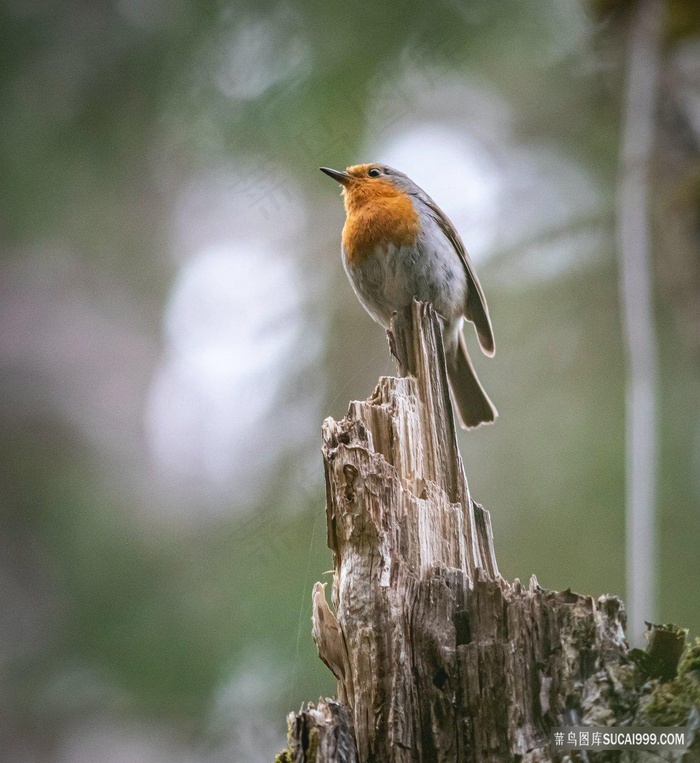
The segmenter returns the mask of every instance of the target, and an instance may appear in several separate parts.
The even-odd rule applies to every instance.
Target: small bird
[[[470,428],[494,421],[498,413],[478,380],[469,356],[461,329],[465,318],[474,324],[482,351],[489,357],[495,354],[495,343],[486,299],[467,252],[455,227],[430,196],[403,173],[386,165],[373,163],[350,166],[344,172],[322,166],[320,170],[341,184],[347,218],[342,233],[342,251],[344,267],[354,290],[363,306],[377,323],[388,329],[393,313],[408,305],[414,299],[431,303],[442,320],[448,376],[461,427]]]

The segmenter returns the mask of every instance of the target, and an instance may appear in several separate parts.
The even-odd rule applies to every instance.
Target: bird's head
[[[382,198],[407,195],[420,189],[403,173],[386,165],[374,163],[352,165],[343,171],[336,170],[321,166],[322,171],[341,185],[346,207],[348,210]]]

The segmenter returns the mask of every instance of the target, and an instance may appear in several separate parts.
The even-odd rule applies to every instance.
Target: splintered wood
[[[339,422],[327,419],[322,429],[327,495],[327,539],[335,563],[330,604],[325,599],[325,587],[317,582],[313,595],[313,634],[321,658],[338,679],[338,698],[352,727],[355,747],[321,755],[317,741],[334,738],[334,717],[326,703],[291,716],[289,761],[385,763],[461,763],[554,760],[548,730],[562,724],[630,722],[635,698],[632,690],[634,666],[627,660],[622,603],[614,596],[598,600],[572,593],[542,590],[533,576],[528,586],[505,581],[498,572],[488,511],[472,501],[459,452],[447,382],[439,321],[430,306],[415,302],[394,320],[389,340],[403,378],[382,378],[370,400],[351,403],[347,417]],[[322,723],[308,715],[311,709],[325,719]]]

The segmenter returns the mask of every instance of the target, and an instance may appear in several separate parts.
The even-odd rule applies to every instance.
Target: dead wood
[[[325,586],[316,583],[313,596],[313,633],[320,656],[338,679],[338,704],[329,701],[290,716],[290,749],[279,759],[290,761],[385,763],[468,763],[554,760],[549,731],[554,725],[631,725],[650,704],[655,682],[629,654],[624,632],[625,614],[621,600],[610,594],[597,599],[568,591],[558,592],[541,589],[534,575],[527,585],[502,579],[495,558],[489,513],[471,499],[458,446],[446,376],[439,320],[429,305],[415,302],[394,319],[389,339],[402,376],[380,379],[374,394],[365,402],[352,402],[343,421],[326,420],[322,429],[327,498],[327,541],[335,562],[330,608],[325,597]],[[622,760],[621,753],[595,753],[591,760]],[[344,742],[327,744],[337,734]]]

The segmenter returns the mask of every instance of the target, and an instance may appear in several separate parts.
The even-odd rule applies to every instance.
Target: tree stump
[[[563,725],[608,725],[641,722],[645,696],[651,701],[655,682],[631,657],[624,636],[625,615],[621,599],[608,595],[599,598],[542,589],[533,575],[527,586],[501,578],[494,553],[489,513],[471,499],[458,446],[447,380],[439,319],[429,305],[416,302],[395,317],[388,337],[402,377],[381,379],[368,401],[351,403],[345,420],[323,422],[323,444],[327,497],[327,542],[333,554],[332,610],[325,599],[325,584],[316,583],[313,594],[313,634],[321,658],[337,677],[338,702],[326,701],[290,716],[290,746],[277,760],[322,763],[466,763],[556,760],[550,741],[550,728]],[[599,760],[621,760],[620,753],[596,753]],[[674,677],[679,656],[670,659]]]

